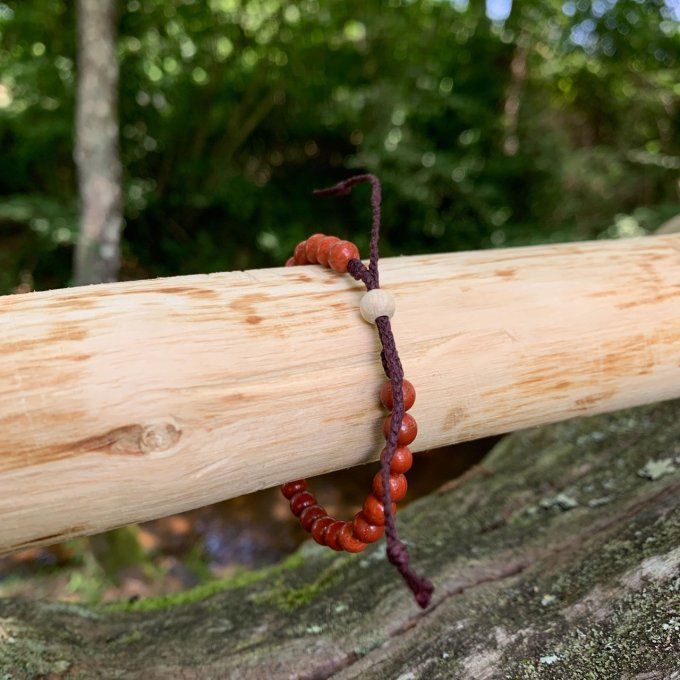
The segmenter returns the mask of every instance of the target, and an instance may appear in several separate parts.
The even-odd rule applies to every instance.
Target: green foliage
[[[116,584],[122,572],[133,566],[153,573],[153,564],[147,556],[139,543],[139,528],[135,525],[118,528],[93,536],[89,539],[90,547],[95,558],[101,567],[105,578]]]
[[[212,0],[122,0],[119,26],[121,146],[125,175],[126,218],[123,277],[130,278],[277,265],[284,261],[297,241],[313,231],[327,230],[350,236],[365,250],[369,216],[365,190],[346,200],[314,200],[309,192],[362,169],[378,173],[385,185],[386,254],[452,250],[629,234],[630,217],[644,233],[680,209],[676,179],[680,163],[678,101],[680,36],[670,8],[660,0],[517,0],[504,24],[487,20],[480,4],[435,0]],[[1,1],[0,6],[0,292],[10,291],[29,275],[38,288],[68,284],[77,189],[72,154],[75,71],[75,4],[65,0]]]

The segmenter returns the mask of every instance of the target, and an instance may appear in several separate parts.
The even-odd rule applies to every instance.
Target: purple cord
[[[410,566],[410,559],[407,547],[399,538],[393,513],[389,480],[391,462],[397,447],[397,441],[404,414],[403,382],[404,377],[402,368],[388,316],[382,316],[375,319],[382,347],[381,358],[384,371],[392,386],[393,405],[391,425],[387,440],[386,451],[382,461],[381,472],[384,493],[383,498],[388,559],[397,569],[413,593],[417,602],[422,609],[429,605],[434,588],[431,582],[425,577],[419,575]],[[381,224],[381,186],[377,177],[372,174],[363,174],[348,179],[330,188],[314,191],[316,196],[343,196],[349,194],[353,186],[365,182],[372,184],[371,202],[373,215],[370,242],[370,257],[368,269],[359,259],[354,259],[349,262],[347,270],[355,279],[363,282],[368,292],[379,287],[379,274],[378,269],[380,228]]]

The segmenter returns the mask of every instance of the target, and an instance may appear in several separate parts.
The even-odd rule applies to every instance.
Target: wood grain
[[[318,267],[308,266],[121,283],[3,297],[0,303],[0,550],[9,551],[174,513],[277,484],[377,459],[381,444],[377,394],[382,380],[375,329],[361,319],[358,307],[362,289],[358,283]],[[381,263],[382,284],[396,296],[395,333],[407,376],[416,386],[418,398],[412,412],[421,427],[414,451],[548,422],[680,396],[680,235],[388,259]]]

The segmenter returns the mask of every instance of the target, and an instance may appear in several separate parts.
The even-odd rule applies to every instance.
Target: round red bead
[[[381,526],[385,524],[384,506],[381,500],[372,494],[370,494],[364,502],[362,512],[367,521],[371,524]],[[396,503],[392,502],[392,515],[396,514],[397,509]]]
[[[367,521],[363,512],[360,512],[355,515],[353,522],[353,533],[356,538],[366,543],[371,543],[380,539],[384,532],[384,526],[371,524]]]
[[[398,474],[402,474],[408,471],[412,467],[413,457],[409,448],[405,447],[398,447],[395,451],[390,464],[390,472]],[[384,448],[381,453],[381,462],[384,461],[387,449]]]
[[[317,233],[309,237],[306,241],[306,249],[305,247],[306,258],[309,263],[315,264],[318,262],[317,255],[318,247],[321,241],[325,238],[324,234]]]
[[[351,522],[346,522],[338,534],[338,544],[346,551],[352,553],[357,553],[363,551],[366,547],[366,543],[353,536],[353,526]]]
[[[338,535],[341,529],[345,526],[346,522],[338,520],[332,523],[326,530],[324,537],[325,544],[332,549],[336,551],[341,551],[342,549],[338,541],[339,536]]]
[[[404,406],[405,410],[409,410],[414,405],[416,396],[415,389],[411,383],[407,380],[403,380],[403,390]],[[392,385],[390,381],[384,383],[380,391],[380,399],[382,403],[387,409],[391,411],[394,405],[393,400]]]
[[[311,529],[311,533],[314,540],[321,545],[326,545],[325,538],[326,529],[336,521],[334,518],[326,516],[318,518],[314,522]]]
[[[414,418],[409,414],[405,412],[399,431],[397,442],[398,446],[406,446],[414,441],[417,435],[417,424]],[[388,439],[392,416],[390,414],[384,421],[383,430],[385,438]]]
[[[319,243],[316,253],[318,263],[324,266],[329,266],[329,262],[330,250],[334,244],[341,240],[337,237],[333,236],[325,236]]]
[[[295,248],[293,257],[296,265],[302,265],[307,264],[306,249],[306,241],[301,241]]]
[[[339,241],[331,247],[329,255],[329,264],[332,269],[337,272],[342,273],[346,272],[349,261],[353,259],[359,259],[359,252],[356,245],[348,241]]]
[[[289,257],[285,264],[286,267],[294,266],[295,264],[295,262],[294,257]]]
[[[299,517],[305,508],[316,504],[316,499],[314,495],[307,491],[302,491],[294,495],[290,500],[290,506],[293,513],[296,517]]]
[[[300,515],[300,521],[302,528],[306,531],[311,531],[312,526],[317,519],[327,515],[327,514],[324,508],[318,505],[312,505],[305,508]]]
[[[390,496],[393,502],[397,502],[404,498],[407,491],[408,485],[406,477],[402,474],[390,474]],[[372,491],[379,498],[384,498],[384,493],[381,472],[377,472],[373,479]]]
[[[296,480],[282,485],[281,490],[285,498],[290,499],[296,494],[307,489],[307,484],[305,480]]]

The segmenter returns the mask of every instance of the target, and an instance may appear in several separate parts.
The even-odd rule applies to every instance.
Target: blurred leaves
[[[677,179],[680,156],[678,98],[680,40],[676,18],[662,0],[595,0],[591,1],[516,0],[505,23],[489,21],[481,4],[430,0],[207,0],[129,0],[121,3],[119,52],[121,63],[121,141],[125,174],[126,220],[123,275],[128,278],[279,265],[297,241],[313,231],[326,230],[353,237],[365,250],[369,215],[365,192],[344,200],[313,200],[310,191],[360,170],[375,171],[385,183],[386,254],[451,250],[630,234],[630,228],[619,229],[620,216],[646,210],[641,229],[649,229],[680,210]],[[38,288],[68,283],[71,238],[55,240],[76,202],[72,154],[75,36],[72,4],[63,0],[3,1],[0,11],[0,292],[12,291],[29,272]],[[49,221],[45,232],[35,232],[36,219]],[[45,206],[64,206],[60,215]]]

